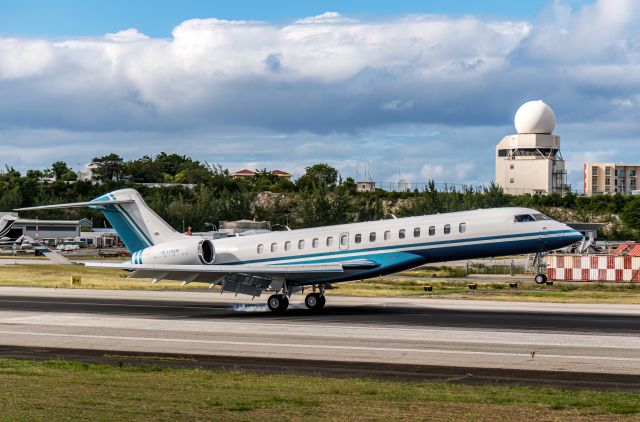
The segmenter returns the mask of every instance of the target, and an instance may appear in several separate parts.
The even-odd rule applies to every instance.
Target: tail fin
[[[118,234],[129,251],[133,253],[154,245],[184,238],[185,236],[175,230],[163,220],[146,204],[141,196],[135,189],[122,189],[104,195],[89,202],[24,208],[17,211],[87,206],[101,211]]]

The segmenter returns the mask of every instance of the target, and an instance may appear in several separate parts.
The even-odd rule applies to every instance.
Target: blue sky
[[[308,16],[315,16],[331,10],[362,19],[379,19],[408,14],[435,14],[458,15],[471,14],[475,16],[532,20],[548,2],[544,0],[429,0],[377,0],[321,1],[299,0],[278,1],[250,0],[218,1],[190,0],[166,0],[144,1],[118,0],[58,0],[54,2],[49,0],[1,0],[0,5],[0,33],[25,36],[67,36],[100,35],[131,27],[135,27],[145,34],[155,37],[168,37],[177,24],[187,19],[209,17],[234,20],[263,20],[275,22],[283,22]],[[577,6],[588,2],[585,0],[573,0],[567,3]]]
[[[327,161],[345,176],[361,177],[366,164],[376,181],[394,182],[400,177],[414,183],[435,181],[466,184],[487,184],[493,179],[495,143],[513,132],[513,115],[522,102],[544,99],[555,111],[571,184],[581,190],[583,161],[640,161],[636,146],[640,133],[640,4],[634,0],[424,1],[275,2],[133,1],[0,1],[0,162],[20,169],[43,168],[60,159],[79,169],[94,157],[115,152],[128,159],[164,151],[185,154],[235,170],[243,168],[281,168],[300,176],[308,165]]]

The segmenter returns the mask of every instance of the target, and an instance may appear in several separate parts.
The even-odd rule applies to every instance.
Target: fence
[[[554,254],[547,256],[547,275],[549,279],[561,281],[597,281],[620,282],[640,282],[640,257],[630,256],[602,255],[570,255]]]

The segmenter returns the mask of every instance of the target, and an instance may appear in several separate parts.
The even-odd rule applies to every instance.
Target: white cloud
[[[493,147],[500,137],[510,133],[513,113],[525,100],[542,98],[554,107],[566,157],[576,161],[570,168],[579,169],[580,150],[600,151],[604,139],[612,144],[613,160],[630,152],[624,145],[639,134],[637,118],[640,113],[640,31],[635,23],[640,19],[639,5],[631,0],[602,0],[575,10],[560,1],[552,1],[539,20],[532,22],[444,16],[405,16],[361,22],[332,11],[283,25],[245,20],[191,19],[176,25],[170,38],[150,38],[133,28],[99,37],[81,37],[56,40],[0,37],[0,140],[28,156],[44,147],[54,151],[55,139],[67,146],[67,154],[107,150],[138,155],[160,148],[210,157],[209,161],[236,163],[272,163],[284,168],[302,168],[314,162],[328,160],[353,175],[363,160],[374,162],[376,179],[395,180],[399,171],[412,180],[451,177],[450,182],[487,182],[493,179]],[[15,141],[10,134],[19,132],[22,140],[34,135],[35,144]]]

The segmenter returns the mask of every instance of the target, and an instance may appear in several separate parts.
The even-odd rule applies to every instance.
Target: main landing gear
[[[316,292],[316,286],[313,286],[313,292],[309,294],[305,297],[305,304],[308,309],[312,311],[319,311],[325,306],[326,302],[324,291],[324,286],[318,286],[319,292]],[[282,313],[287,310],[289,303],[289,299],[287,294],[274,294],[269,297],[267,304],[270,310],[275,313]],[[287,291],[286,289],[282,291]]]
[[[326,302],[324,294],[318,293],[311,293],[306,296],[305,300],[305,304],[308,309],[313,311],[317,311],[323,308]]]
[[[289,305],[289,299],[285,295],[279,294],[274,295],[270,296],[267,303],[270,310],[276,313],[280,313],[285,312]]]

